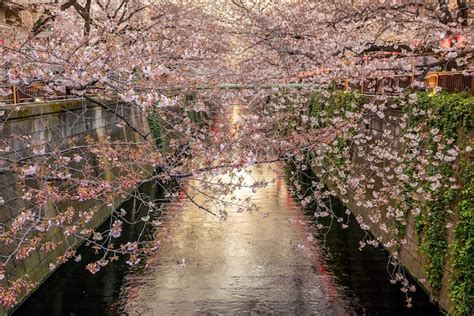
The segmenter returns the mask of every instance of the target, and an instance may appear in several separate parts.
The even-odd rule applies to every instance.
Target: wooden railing
[[[0,103],[14,104],[40,102],[44,102],[65,99],[73,96],[65,94],[55,93],[51,93],[45,89],[45,85],[40,83],[34,83],[27,86],[15,86],[11,87],[5,86],[0,86],[4,90],[9,90],[10,94],[0,98]]]
[[[406,88],[411,86],[415,79],[415,75],[396,75],[391,77],[377,78],[378,77],[350,80],[351,79],[334,80],[332,83],[335,89],[360,91],[362,94],[385,95],[398,95],[402,89]],[[14,104],[52,101],[78,97],[64,93],[51,93],[46,90],[44,84],[37,83],[26,86],[0,87],[4,90],[11,90],[10,94],[4,97],[0,97],[0,103]],[[442,90],[453,93],[456,92],[468,92],[474,96],[474,69],[467,72],[439,72],[429,73],[425,78],[425,83],[431,90],[437,87]]]
[[[359,91],[363,94],[384,95],[397,95],[403,89],[411,86],[417,76],[411,75],[395,75],[395,76],[380,78],[365,78],[361,80],[356,80],[353,84],[350,79],[339,80],[341,81],[336,80],[333,82],[334,88],[344,90],[354,90]],[[467,92],[474,96],[474,71],[468,72],[443,72],[429,73],[425,78],[424,83],[429,89],[433,89],[437,88],[451,93],[460,92]]]

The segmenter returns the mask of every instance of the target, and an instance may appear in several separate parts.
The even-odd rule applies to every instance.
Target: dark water
[[[101,259],[88,247],[82,246],[77,250],[83,259],[79,262],[71,261],[58,268],[12,315],[116,315],[114,304],[118,297],[126,275],[137,271],[137,269],[131,270],[123,258],[109,265],[94,276],[85,269],[86,264]],[[147,184],[142,186],[136,194],[141,199],[132,199],[125,202],[120,206],[127,211],[127,221],[134,221],[148,213],[149,208],[141,201],[161,203],[166,200],[163,196],[161,187]],[[149,226],[144,227],[141,223],[137,225],[127,225],[122,234],[118,239],[121,243],[135,240],[143,234],[146,238],[152,238],[152,232]],[[98,230],[104,231],[110,228],[110,222],[106,221]]]
[[[326,266],[331,272],[338,287],[339,294],[346,300],[350,314],[367,315],[442,315],[438,307],[431,303],[427,294],[417,285],[415,293],[411,293],[412,307],[406,307],[406,295],[400,291],[400,286],[391,284],[387,269],[388,255],[385,250],[368,246],[359,251],[359,241],[363,239],[366,233],[358,225],[354,216],[345,215],[346,208],[340,200],[334,198],[327,202],[337,217],[348,218],[348,227],[343,229],[341,224],[332,223],[329,219],[317,221],[324,226],[319,234],[315,234],[315,239],[324,254]],[[298,181],[303,187],[313,181],[319,181],[310,170],[306,175],[300,175]],[[317,205],[309,205],[303,210],[309,219],[316,211]],[[417,284],[407,273],[406,275],[411,284]],[[287,168],[287,177],[292,169]]]
[[[160,232],[148,231],[148,238],[159,238],[162,245],[156,255],[158,260],[150,269],[140,268],[130,269],[124,261],[110,265],[95,275],[91,275],[83,267],[95,257],[88,248],[81,248],[82,262],[69,262],[60,268],[16,311],[14,315],[113,315],[124,314],[135,315],[244,314],[331,315],[361,314],[374,315],[436,315],[437,311],[420,289],[414,296],[414,309],[404,308],[404,297],[397,286],[391,285],[386,271],[387,255],[381,250],[369,248],[359,252],[358,245],[362,232],[354,222],[345,231],[335,225],[326,237],[326,247],[323,251],[317,240],[313,240],[312,223],[293,199],[287,186],[281,165],[243,170],[242,175],[250,179],[275,179],[272,183],[254,193],[248,188],[239,189],[235,194],[250,196],[261,208],[259,212],[238,212],[230,207],[227,220],[222,221],[192,205],[169,204],[168,211],[162,216],[163,224]],[[129,201],[122,206],[135,216],[147,210],[140,203]],[[143,228],[134,226],[127,229],[125,238],[135,239]],[[161,199],[158,188],[146,188],[155,192],[153,199]],[[205,204],[204,197],[196,197]]]
[[[248,187],[240,187],[233,194],[242,198],[248,197],[259,206],[259,211],[241,212],[237,206],[226,206],[227,219],[223,221],[179,197],[166,203],[159,188],[150,186],[142,188],[143,198],[163,205],[159,219],[163,224],[156,229],[144,229],[146,238],[160,241],[160,247],[150,268],[139,267],[130,268],[123,259],[108,266],[93,276],[84,269],[85,265],[97,258],[89,248],[81,247],[79,251],[84,259],[80,262],[69,262],[61,267],[17,309],[14,315],[214,315],[228,314],[249,315],[268,314],[291,315],[438,315],[437,310],[419,288],[413,297],[413,309],[405,308],[405,298],[397,286],[391,285],[386,270],[387,254],[379,249],[366,248],[362,252],[358,250],[358,243],[363,233],[352,218],[349,228],[344,230],[335,224],[326,236],[324,245],[313,226],[311,215],[315,211],[310,208],[303,210],[293,198],[283,166],[276,164],[239,171],[247,184],[257,180],[268,180],[269,185],[254,192]],[[148,210],[139,200],[129,200],[123,206],[131,217],[140,218]],[[194,200],[214,211],[217,206],[205,196],[193,191],[192,187],[200,185],[193,180],[185,190],[194,196]],[[123,241],[134,240],[141,234],[143,227],[137,225],[124,229]],[[226,174],[208,175],[207,181],[230,180]]]

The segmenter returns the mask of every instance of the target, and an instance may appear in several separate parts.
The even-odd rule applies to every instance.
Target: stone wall
[[[14,108],[10,106],[0,109],[1,134],[0,169],[5,169],[7,165],[6,159],[15,155],[15,159],[31,156],[33,151],[48,152],[57,148],[65,149],[69,144],[68,140],[76,139],[75,146],[84,144],[87,138],[97,141],[106,137],[111,140],[136,141],[141,141],[140,136],[129,128],[122,126],[121,121],[114,112],[118,113],[126,117],[134,126],[138,126],[145,134],[149,132],[148,122],[146,118],[125,105],[115,104],[111,106],[114,111],[108,111],[101,107],[82,100],[66,100],[50,103],[38,103],[21,105]],[[56,258],[65,252],[64,246],[49,252],[35,250],[27,259],[20,261],[13,260],[7,267],[3,284],[26,274],[39,285],[55,270],[50,268],[50,264],[56,262]],[[21,193],[17,185],[17,174],[8,172],[0,173],[0,195],[6,203],[0,204],[0,224],[7,225],[21,211],[22,205]],[[94,207],[98,208],[97,214],[90,225],[97,227],[110,216],[112,208],[99,201],[63,203],[59,208],[52,207],[45,211],[53,215],[63,207],[72,206],[79,211]],[[50,233],[49,240],[54,241],[64,241],[64,236],[59,229]],[[109,178],[114,177],[113,170],[99,176]],[[0,256],[9,253],[8,249],[0,247]],[[114,207],[118,207],[123,201],[118,199],[114,201]],[[151,165],[147,173],[153,172]],[[0,315],[7,312],[0,310]]]
[[[441,291],[437,295],[432,291],[426,280],[425,268],[427,260],[425,256],[418,245],[415,229],[415,216],[411,213],[407,219],[407,224],[405,228],[405,235],[406,243],[399,249],[385,249],[392,254],[397,251],[401,263],[409,274],[417,281],[419,285],[429,293],[432,299],[437,301],[441,308],[447,311],[452,309],[453,305],[449,297],[449,281],[451,273],[451,269],[447,263],[444,271]],[[402,146],[400,142],[401,133],[400,118],[402,114],[399,110],[395,109],[385,110],[385,118],[381,119],[376,116],[371,116],[368,124],[366,123],[360,125],[358,128],[370,133],[374,136],[373,142],[378,139],[382,139],[390,145],[390,147],[398,151],[402,151]],[[351,192],[344,196],[347,201],[346,205],[355,217],[361,216],[366,223],[370,222],[369,216],[373,212],[362,205],[358,206],[355,202]],[[370,233],[376,238],[383,238],[383,240],[389,240],[394,230],[390,229],[386,232],[382,231],[378,225],[372,225]],[[367,163],[364,156],[359,157],[356,149],[351,152],[352,160],[362,164]],[[449,245],[454,237],[454,229],[456,223],[452,227],[447,229],[447,239]],[[394,220],[380,219],[390,228],[394,228]],[[383,136],[383,131],[390,131],[393,138],[387,138]],[[320,169],[313,165],[313,170],[316,175],[320,175]],[[445,260],[449,264],[449,257]],[[326,183],[331,187],[332,183]],[[382,214],[387,213],[383,209]]]

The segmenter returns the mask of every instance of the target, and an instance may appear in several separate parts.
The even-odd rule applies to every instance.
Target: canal
[[[245,185],[238,188],[231,194],[243,199],[248,198],[259,207],[257,211],[242,211],[238,205],[226,207],[226,220],[219,219],[196,205],[203,205],[211,211],[216,205],[205,193],[194,190],[199,184],[192,180],[173,198],[164,198],[161,186],[149,184],[141,188],[141,200],[127,200],[123,206],[129,216],[138,218],[149,212],[144,202],[154,201],[160,210],[151,220],[156,225],[144,227],[137,225],[127,227],[121,241],[134,240],[139,236],[157,241],[160,245],[149,266],[130,267],[123,259],[107,266],[93,276],[85,268],[86,264],[96,259],[96,254],[88,247],[79,248],[82,260],[69,262],[61,267],[15,311],[14,315],[218,315],[226,314],[251,315],[271,314],[294,315],[438,315],[438,309],[429,302],[428,296],[419,288],[413,295],[413,308],[405,307],[405,297],[397,285],[390,284],[387,269],[387,254],[381,249],[366,248],[362,251],[358,251],[358,244],[363,234],[351,216],[348,230],[335,225],[322,241],[315,228],[312,217],[314,210],[301,208],[293,196],[283,164],[270,164],[239,170],[245,184],[263,180],[269,182],[266,186],[255,190]],[[207,175],[208,182],[226,181],[228,175],[224,173]],[[192,196],[196,204],[186,200],[185,193]],[[343,206],[335,203],[336,211],[343,212]]]

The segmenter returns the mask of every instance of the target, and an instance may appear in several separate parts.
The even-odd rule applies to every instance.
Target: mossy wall
[[[467,315],[473,311],[474,301],[474,188],[473,174],[474,97],[463,94],[456,94],[420,92],[392,99],[388,106],[384,106],[383,114],[368,114],[353,134],[373,135],[373,142],[382,141],[406,160],[401,161],[406,181],[394,180],[393,185],[400,185],[400,194],[387,204],[382,206],[382,214],[386,213],[388,207],[398,208],[401,201],[410,207],[405,208],[404,218],[399,221],[383,218],[384,223],[388,227],[388,231],[382,231],[379,225],[372,225],[371,232],[375,238],[404,240],[402,243],[386,249],[392,253],[397,252],[401,263],[419,283],[444,310],[453,315]],[[322,110],[326,117],[332,117],[346,111],[354,112],[363,111],[364,104],[380,102],[375,97],[366,97],[351,93],[336,91],[322,101],[316,92],[309,105],[309,115],[318,118]],[[374,163],[366,161],[365,153],[359,154],[355,148],[346,148],[348,143],[342,137],[334,143],[337,148],[326,159],[326,163],[338,170],[338,163],[342,164],[348,152],[355,167]],[[344,197],[347,206],[355,216],[361,216],[367,223],[373,211],[357,203],[350,193]],[[427,176],[441,176],[441,188],[432,189],[429,182],[413,170],[418,168],[420,155],[428,160],[425,172]],[[447,155],[448,150],[455,148],[459,155],[455,161],[432,158],[436,154]],[[420,188],[429,193],[430,200],[412,199]],[[414,149],[408,145],[413,137],[421,139]],[[315,173],[321,174],[320,168],[313,166]],[[419,208],[419,215],[411,211],[415,208]],[[420,151],[419,155],[412,155],[413,150]],[[333,183],[326,184],[334,187]]]

